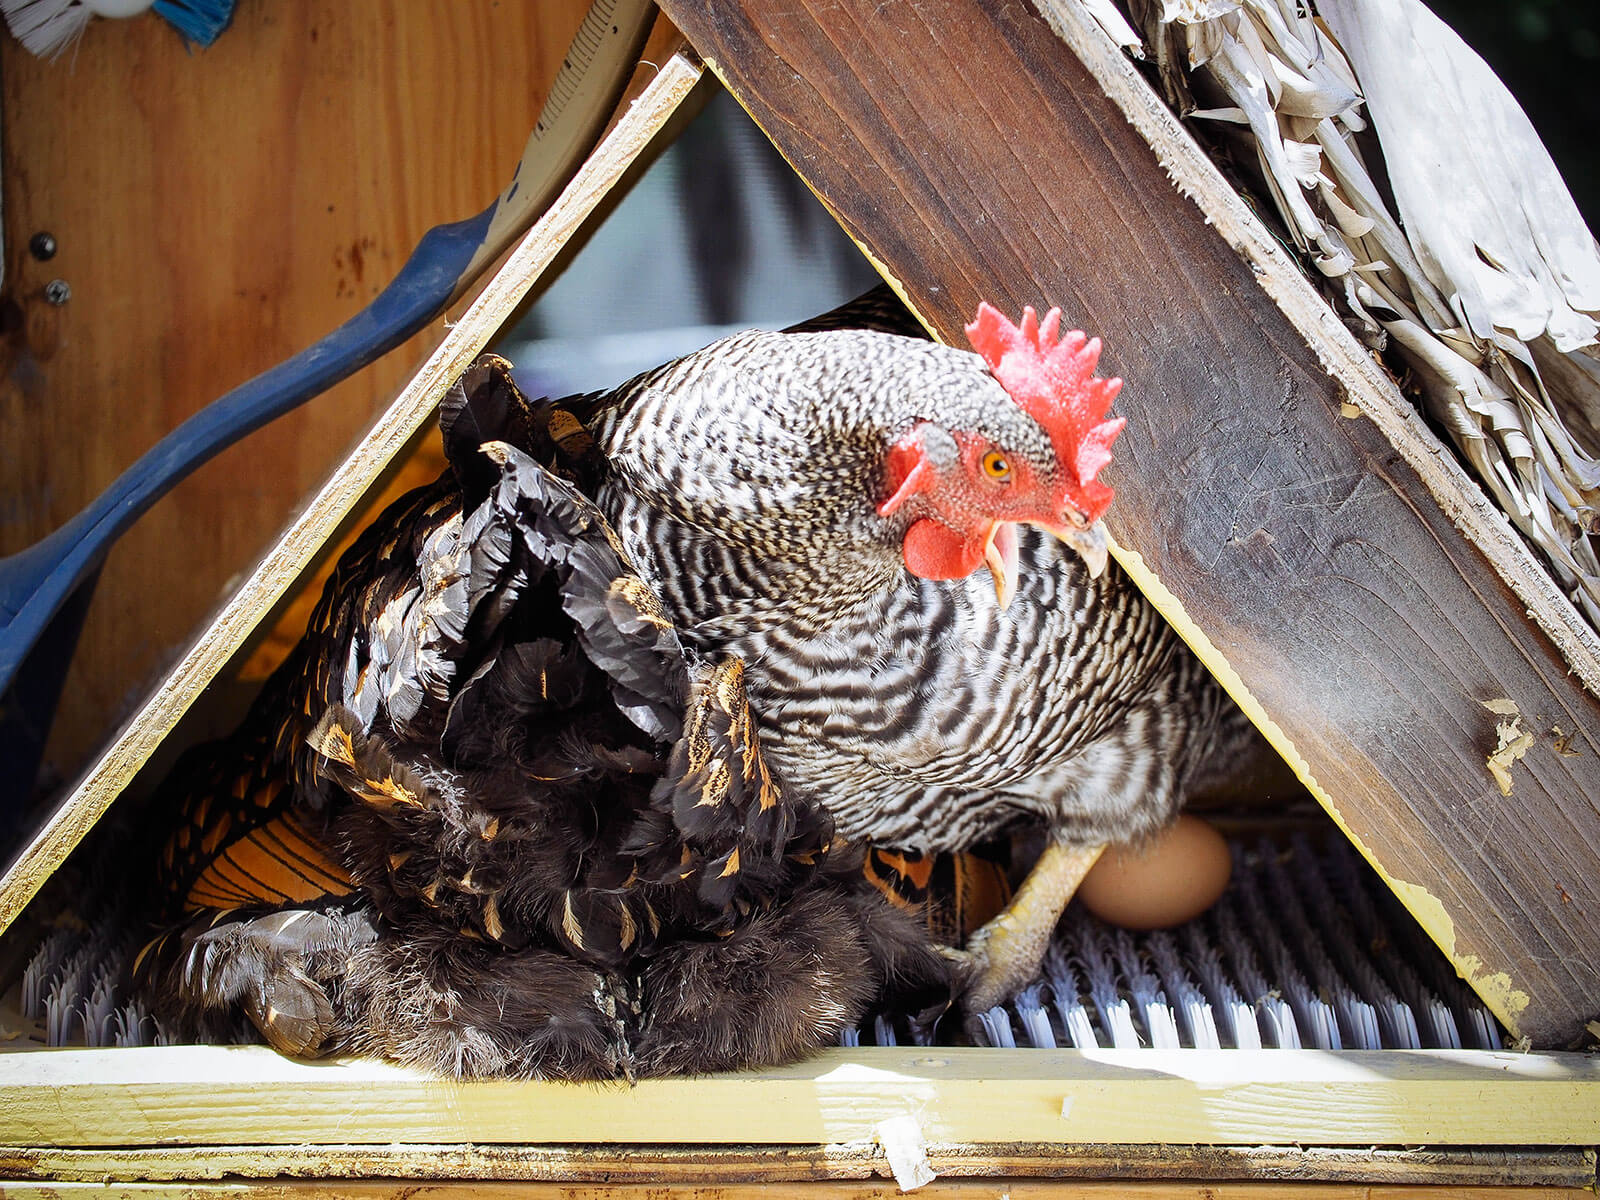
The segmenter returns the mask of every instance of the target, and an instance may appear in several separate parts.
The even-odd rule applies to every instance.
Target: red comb
[[[1091,523],[1103,515],[1115,492],[1095,478],[1112,457],[1110,446],[1125,424],[1125,418],[1104,419],[1123,382],[1118,378],[1101,378],[1094,375],[1101,348],[1100,340],[1073,329],[1057,340],[1061,311],[1053,307],[1040,322],[1032,306],[1026,307],[1019,327],[986,302],[981,301],[974,322],[965,327],[969,340],[1016,403],[1048,432],[1066,477],[1065,496]]]

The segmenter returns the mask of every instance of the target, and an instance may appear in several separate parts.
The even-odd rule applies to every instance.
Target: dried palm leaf
[[[1266,190],[1292,238],[1369,345],[1396,350],[1419,385],[1425,406],[1511,520],[1545,555],[1558,582],[1592,623],[1600,628],[1600,565],[1591,536],[1600,525],[1600,372],[1591,351],[1600,338],[1600,250],[1526,116],[1484,62],[1416,0],[1317,0],[1321,20],[1295,0],[1131,0],[1171,101],[1187,115],[1246,131]],[[1363,104],[1378,137],[1383,160],[1371,171],[1355,138],[1366,126]],[[1387,179],[1394,206],[1376,180]]]

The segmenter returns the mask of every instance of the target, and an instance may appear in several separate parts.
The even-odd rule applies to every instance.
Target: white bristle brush
[[[188,40],[208,47],[226,26],[232,15],[235,0],[0,0],[0,11],[12,33],[28,51],[39,57],[55,58],[72,46],[94,17],[128,18],[151,9],[172,25]]]

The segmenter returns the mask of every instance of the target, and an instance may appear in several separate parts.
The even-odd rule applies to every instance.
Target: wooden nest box
[[[818,1194],[865,1191],[842,1181],[885,1173],[898,1119],[909,1120],[942,1174],[1165,1177],[1148,1195],[1194,1195],[1196,1179],[1301,1177],[1415,1183],[1592,1183],[1600,1123],[1600,1063],[1573,1052],[1600,1004],[1600,641],[1134,68],[1074,0],[995,4],[972,0],[769,4],[668,0],[661,6],[692,48],[657,60],[575,181],[507,259],[394,403],[18,858],[5,877],[0,920],[9,924],[154,751],[689,92],[705,65],[725,83],[883,274],[940,337],[954,342],[981,298],[1010,313],[1048,303],[1105,338],[1105,370],[1131,381],[1109,522],[1119,559],[1271,739],[1328,812],[1508,1030],[1546,1052],[1079,1051],[836,1051],[786,1071],[615,1088],[523,1083],[446,1084],[375,1063],[299,1064],[257,1048],[36,1051],[0,1056],[0,1170],[22,1195],[104,1179],[169,1181],[361,1178],[502,1179],[532,1193],[541,1181],[686,1184],[810,1180]],[[1486,767],[1499,719],[1484,703],[1508,699],[1536,737],[1504,796]]]

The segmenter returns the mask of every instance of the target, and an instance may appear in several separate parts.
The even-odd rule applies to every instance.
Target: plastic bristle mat
[[[1341,837],[1233,844],[1234,876],[1222,899],[1208,913],[1177,929],[1134,934],[1105,924],[1073,905],[1063,917],[1039,978],[1009,1005],[983,1014],[977,1023],[986,1044],[999,1048],[1313,1048],[1318,1049],[1501,1048],[1498,1023]],[[881,1017],[851,1034],[848,1045],[926,1043],[929,1032]]]
[[[1220,902],[1200,918],[1176,929],[1136,934],[1104,924],[1073,904],[1058,927],[1041,975],[1009,1005],[980,1015],[980,1040],[996,1048],[1317,1048],[1321,1049],[1500,1048],[1503,1035],[1494,1019],[1342,837],[1233,843],[1234,876]],[[90,906],[91,918],[60,925],[42,936],[3,1006],[21,1019],[23,1036],[0,1047],[165,1045],[175,1039],[123,989],[141,939],[114,915],[127,907],[108,901]],[[934,1028],[902,1014],[880,1014],[842,1036],[844,1045],[927,1045],[954,1035],[951,1020]],[[255,1040],[241,1021],[220,1040]]]
[[[25,928],[31,935],[9,976],[0,980],[0,1027],[8,1035],[0,1044],[0,1051],[26,1050],[40,1047],[123,1047],[173,1044],[176,1039],[130,990],[130,966],[150,931],[138,915],[141,906],[128,890],[119,858],[125,840],[108,836],[85,848],[53,881],[52,918],[35,926],[22,921],[7,933],[14,938]]]
[[[55,1047],[74,1045],[95,1047],[169,1044],[167,1034],[137,999],[125,995],[127,966],[138,949],[134,935],[109,923],[92,930],[86,925],[58,928],[50,932],[39,944],[25,966],[14,1003],[33,1033],[25,1041]],[[25,1043],[7,1048],[27,1048]]]

